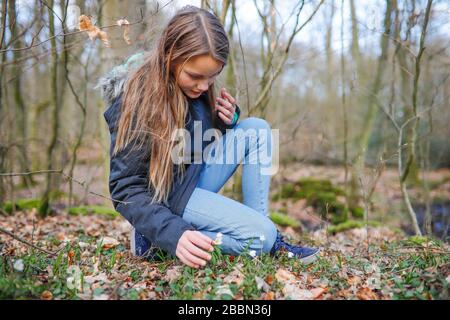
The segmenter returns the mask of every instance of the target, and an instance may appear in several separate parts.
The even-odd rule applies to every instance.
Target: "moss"
[[[10,201],[6,201],[3,206],[2,209],[8,213],[10,214],[14,211],[23,210],[30,210],[34,208],[38,208],[40,205],[40,199],[36,199],[32,198],[33,199],[17,199],[14,204],[14,209],[13,207],[13,203]]]
[[[331,218],[331,222],[334,224],[338,224],[343,223],[348,220],[349,215],[348,214],[348,210],[345,206],[344,204],[338,203],[337,202],[333,204],[331,214],[332,212]]]
[[[302,226],[301,225],[300,222],[293,218],[285,214],[277,212],[271,212],[270,215],[271,220],[278,225],[283,226],[289,226],[294,228],[298,228]]]
[[[359,228],[364,228],[366,224],[362,221],[350,220],[343,222],[333,226],[328,227],[327,229],[327,233],[332,234],[334,234],[352,229]],[[377,227],[380,226],[380,223],[376,221],[368,221],[368,225],[373,227]]]
[[[422,246],[429,246],[442,245],[442,242],[439,240],[431,237],[423,236],[412,236],[407,239],[402,241],[403,245]]]
[[[79,207],[75,207],[69,208],[68,213],[71,215],[84,215],[82,216],[93,214],[108,216],[108,217],[113,218],[119,216],[119,213],[113,209],[108,207],[102,206],[77,206]]]
[[[328,217],[334,225],[346,221],[349,216],[349,210],[345,208],[345,204],[338,200],[338,196],[344,196],[345,194],[344,190],[336,186],[334,186],[330,180],[303,179],[293,184],[286,184],[282,186],[281,190],[278,194],[274,195],[273,200],[277,200],[280,198],[286,198],[294,200],[306,199],[308,205],[313,207],[319,215],[321,215],[323,218]],[[355,207],[355,217],[359,217],[361,210],[357,207]],[[354,215],[353,211],[351,211],[353,216]]]
[[[351,213],[353,218],[361,219],[364,218],[364,212],[365,212],[364,208],[357,206],[355,207],[350,208]]]
[[[289,183],[285,183],[281,188],[280,192],[274,195],[272,198],[273,201],[279,200],[280,198],[283,199],[290,198],[294,197],[296,191],[294,185]]]
[[[60,190],[54,190],[49,193],[49,196],[50,200],[59,200],[67,196],[68,195],[64,192]]]

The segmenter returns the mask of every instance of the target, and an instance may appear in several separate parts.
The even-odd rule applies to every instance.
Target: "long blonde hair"
[[[188,109],[188,101],[177,84],[177,77],[174,73],[173,67],[175,63],[185,63],[191,58],[199,55],[208,54],[225,65],[229,54],[229,41],[222,25],[217,17],[208,11],[192,6],[186,6],[176,13],[167,25],[154,48],[148,55],[142,65],[130,74],[125,85],[122,98],[121,115],[118,125],[116,143],[113,151],[113,155],[125,149],[129,144],[134,143],[132,149],[145,147],[150,154],[149,171],[149,187],[152,191],[152,200],[156,202],[167,201],[172,187],[174,174],[174,165],[171,158],[171,152],[175,144],[172,135],[175,130],[184,128]],[[213,83],[208,88],[207,97],[211,112],[213,124],[215,125],[214,108],[215,95]],[[184,175],[184,166],[180,165],[177,171],[179,175]]]

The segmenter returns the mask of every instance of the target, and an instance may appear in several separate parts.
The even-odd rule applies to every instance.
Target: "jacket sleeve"
[[[154,245],[166,251],[175,256],[176,248],[179,239],[186,230],[195,230],[195,228],[184,220],[180,216],[175,214],[165,205],[161,203],[152,203],[151,198],[151,191],[148,187],[148,162],[150,159],[143,150],[133,150],[130,145],[116,155],[112,156],[117,134],[116,123],[119,117],[121,100],[117,98],[110,107],[105,111],[104,116],[109,126],[111,139],[110,152],[110,165],[109,188],[114,208],[132,224],[138,232],[144,235]]]
[[[238,105],[236,105],[235,112],[237,114],[237,118],[235,122],[231,124],[225,124],[221,118],[217,115],[216,114],[217,120],[217,126],[220,131],[224,134],[226,133],[226,129],[230,129],[234,128],[237,123],[238,123],[241,111]]]

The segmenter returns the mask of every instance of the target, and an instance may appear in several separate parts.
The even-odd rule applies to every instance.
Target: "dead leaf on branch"
[[[88,35],[90,39],[90,40],[95,41],[95,39],[99,38],[103,42],[104,46],[109,48],[110,44],[106,32],[100,30],[97,26],[93,25],[91,20],[88,16],[84,15],[80,15],[79,19],[79,23],[78,27],[80,31],[85,31]]]
[[[126,43],[129,45],[131,44],[131,41],[129,35],[129,22],[125,19],[121,19],[117,21],[117,25],[122,27],[124,31],[123,32],[123,37]]]

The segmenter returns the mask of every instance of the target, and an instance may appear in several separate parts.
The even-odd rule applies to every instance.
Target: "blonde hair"
[[[178,75],[174,75],[174,65],[178,63],[185,63],[194,56],[208,54],[225,65],[229,54],[229,41],[222,25],[217,17],[208,11],[192,6],[186,6],[176,13],[167,25],[154,48],[146,57],[142,65],[130,74],[125,85],[122,99],[121,114],[119,121],[116,142],[113,152],[114,155],[123,150],[133,141],[132,149],[142,148],[143,144],[151,155],[149,165],[149,188],[153,191],[152,198],[154,202],[166,202],[172,188],[174,173],[174,165],[171,159],[171,152],[176,142],[172,138],[172,133],[177,129],[184,128],[188,107],[188,101],[177,84]],[[208,103],[211,109],[212,121],[215,126],[215,119],[213,110],[215,98],[214,84],[210,84],[207,93]],[[184,176],[184,167],[182,164],[177,171],[180,176]]]

